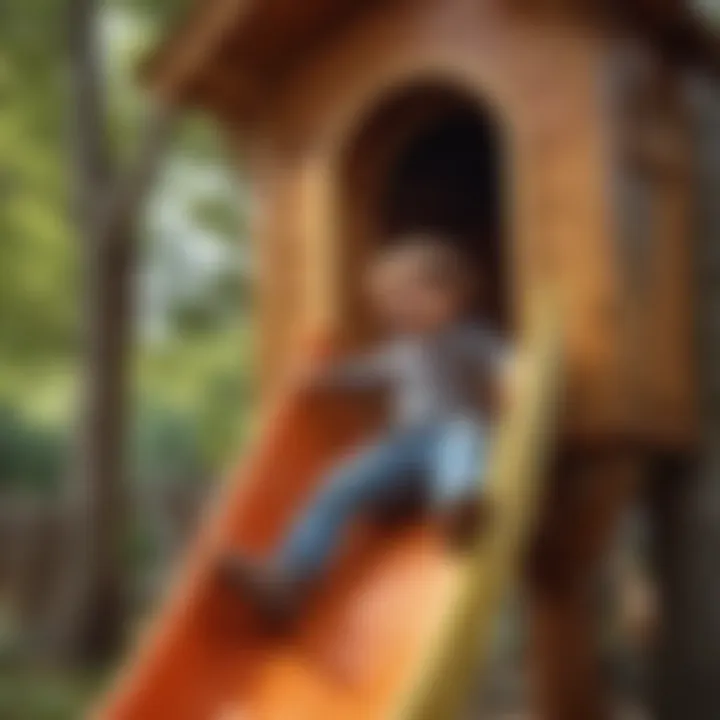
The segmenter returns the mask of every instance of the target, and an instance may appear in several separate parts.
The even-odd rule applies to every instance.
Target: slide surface
[[[264,428],[259,443],[236,478],[231,478],[157,621],[145,635],[135,656],[93,717],[108,720],[368,720],[448,717],[477,661],[478,633],[489,634],[490,618],[508,580],[530,523],[543,456],[549,444],[559,374],[557,340],[548,323],[529,344],[508,416],[503,421],[492,485],[497,505],[492,530],[466,558],[452,558],[431,528],[418,523],[389,531],[370,526],[357,528],[296,632],[283,639],[262,634],[244,604],[218,583],[213,572],[217,558],[234,547],[261,554],[271,548],[306,501],[323,469],[367,433],[369,424],[341,398],[313,402],[292,394],[281,401]]]

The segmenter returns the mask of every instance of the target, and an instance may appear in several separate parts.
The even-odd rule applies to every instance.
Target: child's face
[[[383,260],[374,270],[370,279],[370,298],[377,316],[386,327],[394,332],[421,334],[431,333],[456,320],[462,312],[465,298],[460,288],[433,277],[433,273],[429,272],[423,259],[400,255]]]

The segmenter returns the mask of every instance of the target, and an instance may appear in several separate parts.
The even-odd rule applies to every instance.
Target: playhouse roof
[[[237,108],[250,105],[260,90],[316,43],[352,17],[353,12],[365,10],[377,0],[195,0],[184,19],[146,63],[144,75],[149,85],[164,98],[192,104],[232,105]],[[720,71],[720,43],[709,18],[700,16],[697,0],[601,0],[576,0],[615,10],[628,22],[672,50],[685,61],[703,63]]]
[[[175,29],[148,59],[143,70],[143,76],[151,88],[165,97],[192,103],[203,102],[214,94],[226,95],[228,101],[246,101],[265,83],[340,23],[346,20],[355,9],[367,9],[374,0],[194,0],[189,10]]]

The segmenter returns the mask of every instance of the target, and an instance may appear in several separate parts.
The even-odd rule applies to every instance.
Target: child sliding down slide
[[[452,539],[460,538],[483,521],[487,509],[478,482],[485,468],[488,433],[488,411],[479,400],[482,391],[497,389],[507,352],[502,342],[483,324],[473,324],[467,320],[468,309],[482,299],[481,268],[470,268],[466,258],[440,237],[416,236],[399,239],[378,255],[368,274],[367,290],[372,307],[390,339],[366,355],[349,359],[319,375],[315,373],[300,380],[307,392],[388,387],[392,398],[392,423],[385,433],[333,468],[290,533],[270,560],[261,563],[237,554],[221,559],[221,577],[251,602],[264,617],[277,625],[286,625],[296,617],[309,591],[323,574],[351,521],[375,508],[393,491],[414,483]]]

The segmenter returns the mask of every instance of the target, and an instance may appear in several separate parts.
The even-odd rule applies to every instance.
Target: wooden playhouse
[[[209,0],[197,3],[184,23],[146,66],[146,78],[163,102],[208,110],[217,118],[254,191],[253,249],[258,260],[257,321],[263,378],[270,388],[307,333],[361,344],[370,331],[357,291],[362,263],[375,246],[406,230],[435,228],[463,245],[469,256],[489,267],[498,326],[510,334],[523,326],[538,298],[552,292],[561,311],[566,357],[566,397],[557,467],[529,567],[528,581],[538,703],[543,718],[589,720],[602,714],[592,657],[592,624],[587,606],[587,585],[613,519],[630,492],[638,457],[692,451],[696,435],[690,235],[692,218],[688,121],[681,86],[683,64],[696,61],[716,62],[712,47],[682,1],[637,0],[623,4],[554,0]]]
[[[162,98],[208,109],[218,118],[254,184],[257,211],[252,233],[261,270],[258,295],[263,370],[271,377],[280,369],[301,327],[349,333],[356,326],[355,283],[363,254],[404,221],[385,206],[414,160],[418,174],[436,170],[437,186],[454,182],[454,189],[476,195],[476,220],[491,215],[503,235],[496,265],[512,323],[522,316],[540,284],[556,287],[566,313],[573,390],[568,429],[587,440],[632,434],[680,444],[693,437],[693,416],[688,234],[689,158],[677,55],[685,48],[671,36],[678,26],[690,34],[684,3],[636,2],[621,15],[602,2],[545,2],[541,0],[427,0],[358,3],[354,2],[225,1],[201,3],[147,66],[149,83]],[[446,168],[432,168],[433,144],[456,154]],[[469,243],[489,241],[464,217]],[[478,167],[474,177],[466,169],[473,162],[457,148],[463,138]],[[433,188],[420,176],[415,201]],[[636,210],[630,201],[633,193],[644,195],[645,205]],[[460,160],[456,178],[451,177],[453,160]],[[430,222],[442,225],[442,208]],[[408,225],[423,221],[406,212]],[[452,216],[445,224],[457,235]]]

